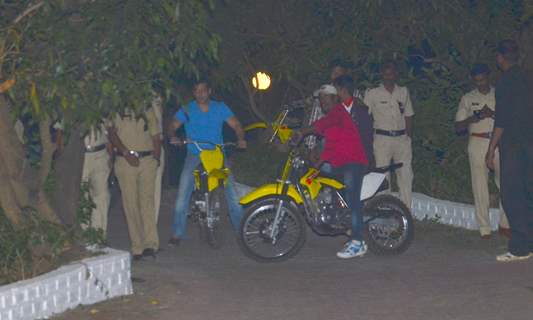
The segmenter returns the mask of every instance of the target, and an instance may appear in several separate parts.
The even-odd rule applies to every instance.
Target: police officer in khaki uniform
[[[98,128],[92,127],[84,138],[85,153],[84,156],[84,163],[82,171],[82,181],[89,183],[91,197],[95,205],[91,215],[91,227],[102,230],[105,238],[107,232],[108,213],[110,202],[110,194],[108,184],[108,180],[111,169],[110,156],[111,149],[107,137],[107,133],[103,127]]]
[[[479,226],[479,230],[482,238],[487,239],[491,237],[491,230],[489,214],[489,199],[488,178],[489,170],[486,166],[485,161],[485,155],[488,149],[492,130],[494,126],[495,94],[494,88],[490,86],[489,81],[490,70],[486,64],[478,64],[473,66],[471,72],[471,76],[476,88],[476,89],[469,92],[462,97],[456,114],[455,125],[456,132],[460,134],[467,131],[469,135],[468,146],[468,153],[470,165],[471,180],[474,198],[476,216]],[[500,204],[500,215],[499,228],[500,234],[505,235],[509,234],[509,226],[504,212]],[[499,163],[499,152],[497,151],[495,155],[495,182],[499,189],[500,176]]]
[[[156,116],[152,108],[138,115],[128,109],[124,114],[116,116],[109,130],[109,138],[117,152],[115,171],[122,193],[123,206],[125,211],[131,243],[131,249],[134,260],[149,256],[154,257],[159,248],[159,241],[156,224],[154,201],[156,172],[159,165],[161,146],[160,131]]]
[[[400,199],[406,204],[409,209],[411,207],[413,173],[412,168],[412,150],[411,146],[412,128],[412,118],[414,113],[408,89],[397,85],[396,83],[398,76],[397,68],[394,62],[386,62],[381,66],[382,83],[379,87],[369,90],[365,95],[364,103],[369,107],[374,120],[374,155],[377,168],[378,167],[390,165],[391,160],[395,163],[403,163],[403,166],[396,171],[398,187],[399,187]]]
[[[111,159],[112,149],[107,138],[107,133],[103,125],[98,127],[91,127],[83,138],[84,146],[84,161],[82,171],[82,183],[89,183],[89,193],[95,205],[91,213],[90,221],[90,225],[82,225],[83,229],[89,227],[102,231],[104,238],[106,238],[107,232],[108,213],[110,202],[110,193],[108,184],[108,180],[111,169]],[[56,121],[53,126],[56,131],[56,151],[62,154],[63,146],[63,134],[64,126],[62,121]]]

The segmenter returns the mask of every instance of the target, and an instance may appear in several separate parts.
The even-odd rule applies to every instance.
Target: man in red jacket
[[[362,237],[363,224],[362,217],[362,204],[360,200],[362,181],[367,167],[368,161],[358,128],[353,121],[351,115],[351,110],[354,100],[352,96],[353,88],[353,80],[349,77],[341,77],[333,81],[342,102],[334,107],[323,117],[313,123],[310,127],[302,129],[295,133],[295,140],[299,141],[304,136],[310,134],[322,135],[325,139],[325,146],[320,158],[322,162],[326,162],[330,164],[334,173],[342,174],[345,186],[345,197],[352,216],[352,227],[351,238],[345,245],[342,250],[337,253],[337,257],[345,259],[362,256],[367,252],[367,247]]]

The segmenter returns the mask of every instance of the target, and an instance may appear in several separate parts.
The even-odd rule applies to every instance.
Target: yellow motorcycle
[[[227,182],[230,171],[225,165],[224,158],[224,148],[237,145],[233,143],[216,144],[211,142],[186,140],[185,143],[192,144],[200,151],[199,157],[201,162],[198,167],[193,173],[195,182],[190,204],[189,218],[198,224],[201,239],[207,241],[208,245],[214,248],[218,248],[222,245],[223,239],[223,233],[221,229],[220,222],[224,196],[222,189]]]
[[[306,222],[316,234],[329,236],[346,235],[351,231],[351,215],[343,195],[344,187],[336,178],[322,174],[319,170],[310,166],[303,153],[296,146],[292,146],[279,179],[274,183],[264,185],[252,191],[239,200],[244,207],[244,214],[240,225],[239,242],[242,251],[249,257],[260,262],[276,262],[285,260],[297,254],[306,241]],[[394,164],[388,167],[378,168],[366,174],[363,180],[361,196],[364,205],[363,218],[365,239],[371,252],[381,255],[398,254],[407,250],[414,236],[414,225],[410,210],[397,198],[391,195],[377,193],[388,188],[386,173],[402,166],[399,164]],[[287,141],[293,131],[277,131],[271,140],[277,136],[282,141]]]

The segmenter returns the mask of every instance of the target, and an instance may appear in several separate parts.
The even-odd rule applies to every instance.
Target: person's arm
[[[406,133],[411,139],[413,135],[413,133],[412,116],[406,116],[405,119]]]
[[[116,127],[111,127],[109,128],[108,129],[108,136],[109,140],[114,147],[118,150],[119,154],[123,156],[130,165],[135,167],[139,166],[139,159],[133,155],[129,153],[130,150],[125,146],[119,137],[116,131]]]
[[[454,125],[455,129],[455,132],[458,134],[462,134],[466,131],[467,131],[470,124],[475,123],[480,121],[480,118],[479,118],[474,115],[473,115],[461,121],[456,121]]]
[[[491,139],[489,145],[488,150],[486,154],[485,159],[486,164],[489,169],[494,170],[494,163],[495,151],[504,133],[504,128],[495,127],[494,128]]]
[[[238,143],[238,148],[244,149],[248,146],[245,139],[245,135],[244,131],[240,122],[235,116],[230,116],[226,121],[229,126],[233,129],[236,135],[238,140],[237,145]]]
[[[152,155],[155,160],[160,164],[161,147],[161,133],[160,120],[157,114],[157,111],[152,107],[145,112],[146,119],[144,120],[147,122],[148,128],[149,133],[152,139]]]
[[[413,120],[414,112],[411,99],[410,96],[409,90],[405,88],[406,92],[405,109],[405,114],[404,114],[406,134],[411,138],[413,137]]]
[[[153,154],[154,159],[158,162],[158,165],[159,167],[161,154],[162,142],[159,134],[156,135],[152,136],[153,151],[152,155]]]

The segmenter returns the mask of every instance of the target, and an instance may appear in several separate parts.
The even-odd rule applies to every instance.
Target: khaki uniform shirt
[[[474,111],[481,110],[486,104],[491,110],[495,111],[495,89],[491,87],[490,93],[483,94],[476,89],[469,92],[462,97],[456,114],[455,121],[463,121],[474,114]],[[469,133],[483,133],[492,132],[494,125],[494,119],[490,118],[486,118],[476,123],[471,123],[469,126]]]
[[[99,126],[101,127],[97,128],[92,127],[84,138],[84,143],[86,148],[95,147],[104,144],[108,143],[107,132],[104,127],[105,126]]]
[[[145,112],[143,117],[136,117],[132,112],[128,112],[123,116],[117,115],[113,120],[113,125],[115,128],[118,136],[126,148],[132,151],[153,151],[153,142],[152,137],[161,134],[161,131],[152,107]]]
[[[389,130],[406,130],[405,117],[409,117],[414,115],[411,99],[407,88],[396,85],[392,93],[388,92],[382,84],[378,87],[367,91],[365,95],[364,102],[369,108],[374,120],[374,129]]]

